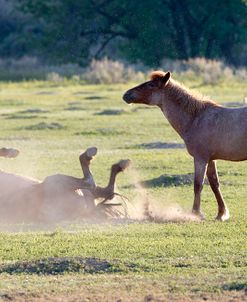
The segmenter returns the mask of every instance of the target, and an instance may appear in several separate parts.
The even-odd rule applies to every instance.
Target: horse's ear
[[[167,83],[168,83],[171,76],[171,74],[169,70],[162,78],[163,85],[167,85]]]

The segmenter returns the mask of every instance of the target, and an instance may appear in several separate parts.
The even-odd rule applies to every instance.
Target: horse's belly
[[[225,140],[219,140],[218,144],[214,147],[215,146],[211,146],[212,150],[211,154],[214,159],[220,159],[234,161],[240,161],[247,160],[247,138],[245,139],[241,138],[243,139],[237,140],[233,139],[232,141],[231,139]]]

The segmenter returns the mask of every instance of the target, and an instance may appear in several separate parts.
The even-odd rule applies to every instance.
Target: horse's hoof
[[[89,148],[79,156],[80,162],[84,164],[90,164],[90,162],[92,159],[97,153],[97,148],[95,147],[91,147]]]
[[[85,153],[87,157],[91,158],[95,156],[97,153],[97,148],[95,147],[91,147],[87,149]]]
[[[193,210],[192,213],[194,216],[202,221],[205,220],[205,216],[202,212]]]
[[[228,209],[222,214],[223,213],[218,213],[217,218],[216,216],[216,220],[223,222],[229,219],[230,217],[230,215]]]
[[[121,170],[123,171],[129,167],[131,163],[131,160],[127,159],[128,160],[121,160],[118,164]]]

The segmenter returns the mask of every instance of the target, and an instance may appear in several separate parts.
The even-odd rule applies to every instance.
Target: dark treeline
[[[199,57],[222,59],[231,64],[238,65],[247,65],[247,4],[242,0],[146,0],[138,1],[124,0],[0,0],[0,57],[21,57],[25,55],[36,56],[44,61],[58,64],[63,63],[78,63],[85,66],[93,57],[97,59],[106,56],[116,59],[123,59],[129,62],[140,62],[150,66],[158,66],[163,58],[184,59]]]

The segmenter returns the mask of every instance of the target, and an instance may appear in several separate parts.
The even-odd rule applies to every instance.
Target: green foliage
[[[0,0],[0,39],[1,43],[0,48],[0,57],[6,57],[10,56],[15,57],[23,56],[28,50],[28,44],[24,37],[25,27],[26,22],[28,22],[28,18],[20,11],[15,9],[15,1],[13,0],[9,1],[5,0]]]
[[[93,58],[97,59],[106,56],[114,58],[121,58],[133,62],[140,62],[152,66],[158,66],[164,57],[181,59],[185,59],[203,56],[209,58],[221,58],[232,64],[247,64],[246,52],[242,51],[247,46],[247,7],[242,0],[226,0],[223,5],[221,1],[204,1],[188,0],[180,1],[168,0],[146,1],[117,0],[105,1],[85,0],[81,1],[61,0],[52,1],[48,0],[0,0],[8,12],[0,14],[2,45],[0,49],[0,55],[10,54],[16,56],[25,54],[36,55],[47,61],[59,63],[69,62],[84,65]]]

